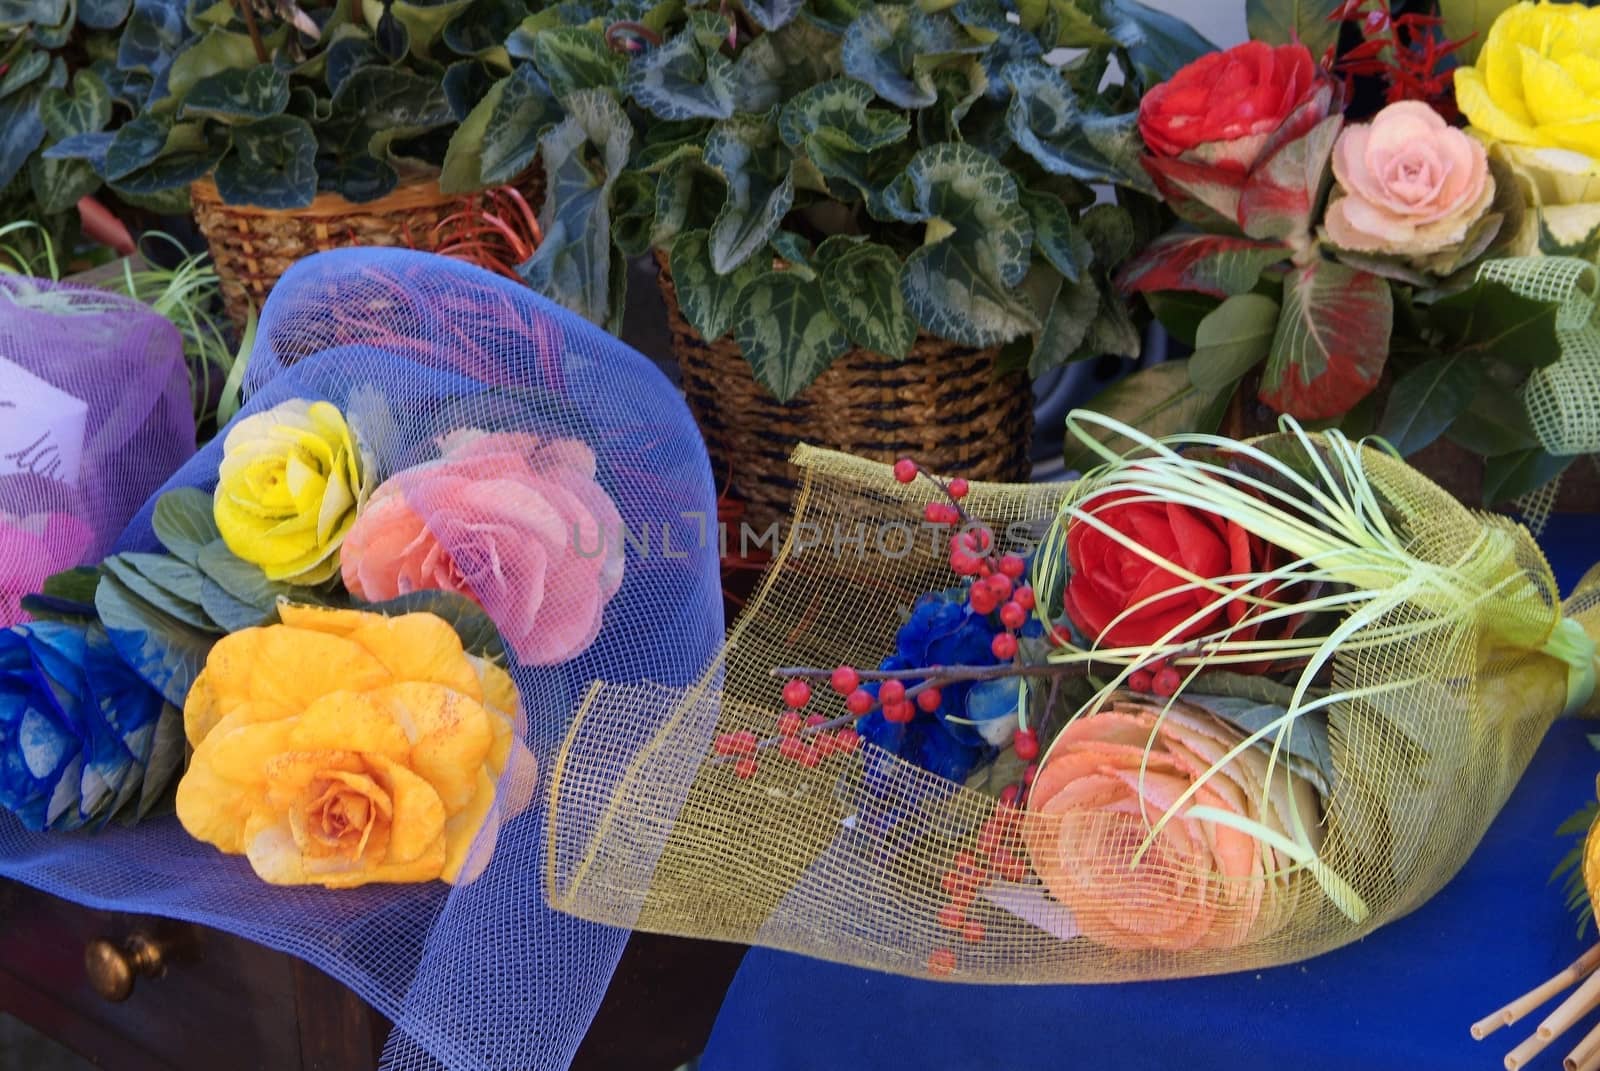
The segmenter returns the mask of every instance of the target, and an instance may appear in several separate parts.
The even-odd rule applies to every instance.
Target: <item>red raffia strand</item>
[[[516,267],[529,259],[542,242],[542,232],[535,213],[519,190],[512,186],[501,186],[477,192],[459,199],[457,209],[433,228],[430,244],[421,246],[407,227],[403,237],[410,248],[430,248],[437,253],[472,263],[516,282],[522,282]]]
[[[1476,35],[1452,41],[1442,36],[1443,18],[1418,14],[1393,15],[1389,0],[1347,0],[1329,19],[1357,25],[1364,40],[1335,62],[1332,48],[1323,61],[1345,77],[1347,85],[1357,77],[1382,77],[1386,83],[1386,101],[1418,100],[1427,103],[1449,122],[1456,122],[1461,116],[1454,97],[1453,68],[1443,68],[1446,60]]]
[[[1503,1061],[1507,1071],[1517,1071],[1600,1004],[1600,943],[1558,974],[1472,1025],[1470,1032],[1475,1039],[1481,1040],[1499,1029],[1517,1022],[1574,984],[1579,986],[1540,1023],[1535,1032],[1509,1052]],[[1596,1027],[1579,1042],[1563,1061],[1563,1071],[1595,1071],[1600,1068],[1600,1027]]]

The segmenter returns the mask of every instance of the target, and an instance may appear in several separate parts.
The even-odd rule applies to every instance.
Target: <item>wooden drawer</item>
[[[375,1067],[389,1025],[345,987],[296,958],[205,927],[142,916],[92,911],[11,882],[0,881],[0,1007],[100,1066],[123,1071],[169,1068],[239,1071],[361,1071]],[[85,968],[85,950],[100,937],[121,945],[135,934],[150,939],[160,951],[162,965],[156,977],[139,977],[128,999],[113,1003],[96,994]]]

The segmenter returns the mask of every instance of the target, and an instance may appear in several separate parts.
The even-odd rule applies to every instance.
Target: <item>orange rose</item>
[[[1136,866],[1132,860],[1151,829],[1188,789],[1243,738],[1241,732],[1198,707],[1175,700],[1163,716],[1163,704],[1117,692],[1102,710],[1071,723],[1058,738],[1032,785],[1024,835],[1033,867],[1053,897],[1073,911],[1083,935],[1116,949],[1228,948],[1274,931],[1286,921],[1291,903],[1291,860],[1248,833],[1186,816],[1200,806],[1232,812],[1281,833],[1291,830],[1290,792],[1300,826],[1315,833],[1319,811],[1316,790],[1279,761],[1262,807],[1268,755],[1250,748],[1209,777],[1162,829]]]

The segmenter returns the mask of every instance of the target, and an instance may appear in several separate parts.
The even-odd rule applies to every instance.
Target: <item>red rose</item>
[[[1067,551],[1071,574],[1065,594],[1065,608],[1074,625],[1091,642],[1103,647],[1144,646],[1158,641],[1181,642],[1238,624],[1249,613],[1260,614],[1259,603],[1241,600],[1220,601],[1215,591],[1190,587],[1184,576],[1145,558],[1093,524],[1075,517],[1067,528]],[[1150,501],[1134,492],[1119,491],[1093,496],[1085,508],[1097,521],[1195,576],[1208,579],[1246,574],[1271,569],[1275,549],[1237,524],[1215,514],[1180,505]],[[1261,626],[1247,623],[1227,633],[1230,642],[1253,639]],[[1249,588],[1250,597],[1271,597],[1277,584]],[[1180,629],[1180,625],[1206,607],[1211,609]]]
[[[1328,81],[1305,45],[1296,44],[1274,47],[1253,40],[1224,52],[1208,54],[1181,69],[1173,78],[1150,89],[1140,103],[1139,128],[1150,150],[1158,156],[1175,157],[1209,143],[1227,143],[1206,154],[1208,164],[1245,170],[1253,166],[1270,137],[1304,106],[1320,95],[1330,95]],[[1326,103],[1315,113],[1312,124],[1329,114]]]

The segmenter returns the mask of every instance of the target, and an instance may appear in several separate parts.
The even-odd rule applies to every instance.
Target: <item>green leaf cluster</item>
[[[962,0],[952,5],[809,0],[719,5],[701,0],[605,8],[566,2],[528,16],[505,43],[514,68],[491,86],[452,140],[445,162],[446,188],[466,189],[502,178],[541,155],[551,179],[541,218],[546,242],[521,271],[533,287],[602,325],[619,315],[623,282],[619,258],[655,250],[667,261],[685,317],[708,340],[732,332],[762,384],[781,400],[793,398],[852,346],[904,357],[921,333],[972,347],[1007,346],[1007,357],[1035,374],[1086,356],[1138,354],[1141,332],[1109,275],[1149,237],[1150,183],[1139,162],[1136,104],[1148,77],[1164,77],[1210,46],[1181,23],[1128,0]],[[1117,201],[1092,207],[1100,183],[1117,189]],[[1065,45],[1084,50],[1065,63],[1055,51]]]

